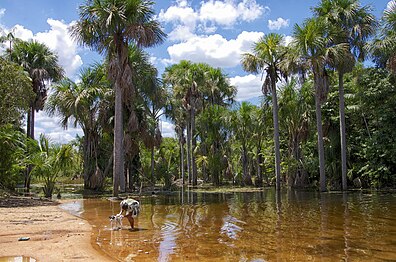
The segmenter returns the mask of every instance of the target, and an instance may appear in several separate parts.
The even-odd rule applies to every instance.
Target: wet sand
[[[92,226],[85,220],[72,215],[62,209],[57,205],[51,205],[41,206],[40,203],[38,205],[20,207],[0,207],[0,229],[0,262],[2,257],[19,256],[31,257],[39,261],[113,261],[115,260],[105,256],[105,254],[94,248],[91,243]],[[17,241],[22,237],[29,237],[30,239],[26,241]]]

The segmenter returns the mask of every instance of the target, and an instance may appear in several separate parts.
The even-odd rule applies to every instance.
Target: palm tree
[[[242,184],[248,186],[252,185],[251,175],[248,169],[248,153],[250,150],[252,144],[251,139],[254,133],[254,128],[252,124],[251,124],[254,119],[256,106],[253,105],[247,102],[242,102],[242,103],[239,109],[232,112],[228,118],[228,121],[232,131],[235,139],[240,142],[240,148],[242,160],[242,169],[243,179]]]
[[[34,130],[35,112],[43,109],[45,101],[47,97],[47,92],[46,81],[57,81],[61,79],[64,73],[64,71],[58,63],[58,57],[44,44],[33,41],[26,42],[24,41],[16,41],[14,44],[13,50],[11,54],[11,60],[22,66],[26,72],[28,72],[32,82],[32,89],[35,94],[34,98],[30,101],[30,108],[27,115],[27,136],[34,139]],[[26,172],[25,181],[25,189],[26,187],[28,192],[30,188],[30,176],[31,166],[29,166]]]
[[[315,104],[318,144],[318,145],[320,180],[320,191],[326,191],[326,185],[324,151],[322,126],[321,105],[326,98],[329,87],[328,76],[325,68],[328,63],[335,60],[345,53],[345,45],[341,44],[332,46],[329,45],[333,42],[334,34],[329,25],[322,20],[317,18],[310,18],[305,21],[302,26],[295,24],[293,36],[294,38],[292,45],[299,53],[301,58],[309,64],[313,73],[315,94]]]
[[[275,159],[276,189],[280,191],[280,153],[279,132],[278,109],[278,105],[276,91],[276,84],[281,75],[281,70],[280,65],[286,54],[286,49],[282,44],[283,38],[280,34],[272,33],[265,36],[255,43],[253,49],[253,53],[247,53],[242,55],[242,65],[245,71],[257,74],[259,73],[266,74],[262,89],[264,94],[271,92],[272,96],[273,111],[274,133]]]
[[[347,191],[347,154],[345,120],[345,106],[343,77],[345,73],[351,72],[355,62],[354,54],[361,62],[364,58],[364,47],[368,38],[374,34],[376,25],[375,18],[371,12],[371,6],[360,6],[359,0],[322,0],[314,10],[316,15],[322,18],[327,22],[339,29],[339,32],[334,39],[334,44],[338,44],[343,43],[349,47],[347,53],[341,57],[340,61],[335,61],[335,67],[338,73],[339,81],[339,103],[340,125],[342,172],[342,189]]]
[[[75,83],[69,79],[64,79],[57,84],[53,86],[53,92],[50,96],[45,108],[47,112],[50,116],[55,115],[60,116],[60,122],[63,128],[67,128],[70,120],[74,120],[74,126],[79,125],[82,129],[84,134],[83,141],[84,169],[84,188],[89,189],[99,189],[103,187],[104,177],[97,177],[98,175],[102,176],[103,174],[99,169],[98,162],[99,140],[102,132],[101,119],[103,111],[108,109],[113,97],[113,93],[107,80],[103,65],[97,64],[81,71],[80,76],[81,82]]]
[[[379,35],[373,42],[369,44],[368,49],[374,58],[374,60],[378,66],[382,67],[386,67],[392,72],[396,75],[396,11],[396,0],[393,0],[388,3],[387,9],[384,11],[381,22],[381,28]]]
[[[64,72],[58,63],[58,57],[44,44],[33,41],[26,42],[24,41],[18,41],[14,43],[14,48],[11,54],[12,60],[20,65],[28,72],[32,82],[32,88],[36,95],[34,99],[31,103],[30,110],[28,114],[27,129],[27,133],[29,137],[34,139],[34,124],[35,112],[43,109],[45,101],[47,97],[47,92],[46,81],[57,81],[61,79]]]
[[[187,161],[188,179],[188,183],[194,182],[194,156],[193,140],[195,129],[196,96],[198,91],[197,83],[194,78],[197,74],[195,65],[189,61],[184,60],[177,64],[173,65],[170,67],[166,68],[163,77],[165,83],[172,88],[171,92],[173,97],[172,102],[173,106],[171,106],[173,110],[183,108],[185,112],[183,113],[179,112],[175,115],[180,119],[182,118],[186,123],[183,125],[176,123],[179,127],[185,125],[187,133]]]
[[[90,0],[84,5],[80,6],[79,12],[80,20],[72,27],[71,32],[75,39],[80,43],[90,47],[102,54],[106,54],[109,60],[108,70],[110,80],[114,83],[115,95],[114,145],[113,189],[113,195],[117,197],[119,192],[120,178],[124,178],[123,145],[123,139],[122,94],[123,90],[132,89],[131,94],[134,95],[132,83],[132,79],[133,69],[128,54],[128,45],[134,43],[138,48],[153,46],[162,43],[166,36],[159,24],[154,18],[155,13],[153,7],[154,2],[147,0]]]

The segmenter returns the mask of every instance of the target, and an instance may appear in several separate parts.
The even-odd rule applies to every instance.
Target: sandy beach
[[[31,199],[11,199],[0,199],[0,229],[0,262],[2,257],[13,257],[22,256],[31,257],[39,261],[114,261],[95,249],[91,244],[92,227],[87,221],[72,215],[59,207],[58,203]],[[31,239],[24,241],[18,241],[22,237],[27,237]]]

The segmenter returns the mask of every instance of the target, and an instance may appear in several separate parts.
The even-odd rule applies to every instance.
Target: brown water
[[[8,256],[6,257],[0,257],[0,262],[36,262],[36,259],[30,257],[22,256]]]
[[[141,213],[135,223],[136,231],[128,231],[128,221],[124,219],[124,229],[117,231],[111,230],[108,216],[119,212],[119,202],[112,202],[108,200],[92,199],[83,200],[68,204],[65,208],[70,210],[88,220],[94,227],[92,239],[93,244],[112,257],[121,261],[308,261],[396,261],[396,194],[368,193],[357,192],[353,193],[324,193],[288,191],[277,195],[271,190],[254,193],[213,194],[179,193],[163,196],[154,196],[141,199],[142,206]]]

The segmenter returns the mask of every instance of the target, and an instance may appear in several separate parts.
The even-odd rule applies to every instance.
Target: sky
[[[250,51],[253,43],[266,34],[274,32],[284,35],[285,44],[291,40],[294,24],[300,24],[307,18],[312,16],[311,7],[316,6],[320,0],[178,0],[170,1],[158,0],[154,5],[157,19],[168,36],[164,43],[153,48],[149,48],[145,51],[150,54],[152,63],[156,66],[161,74],[166,67],[183,60],[190,60],[194,62],[204,62],[216,67],[220,67],[229,78],[231,84],[237,87],[236,101],[253,101],[261,96],[261,77],[244,72],[240,65],[241,54]],[[78,20],[79,16],[78,8],[85,0],[68,0],[64,1],[46,0],[0,0],[0,36],[12,31],[15,36],[24,40],[34,39],[45,44],[58,55],[60,65],[65,69],[66,76],[77,82],[80,69],[102,60],[101,56],[85,47],[80,46],[69,36],[68,27]],[[50,117],[44,112],[40,111],[36,116],[35,127],[35,138],[44,133],[49,136],[53,142],[65,143],[75,138],[76,134],[82,135],[81,129],[71,126],[66,130],[60,127],[58,117]],[[375,16],[379,19],[390,0],[361,0],[362,5],[371,5]],[[164,119],[161,123],[162,134],[166,137],[174,136],[173,125]],[[0,52],[5,49],[0,46]]]

